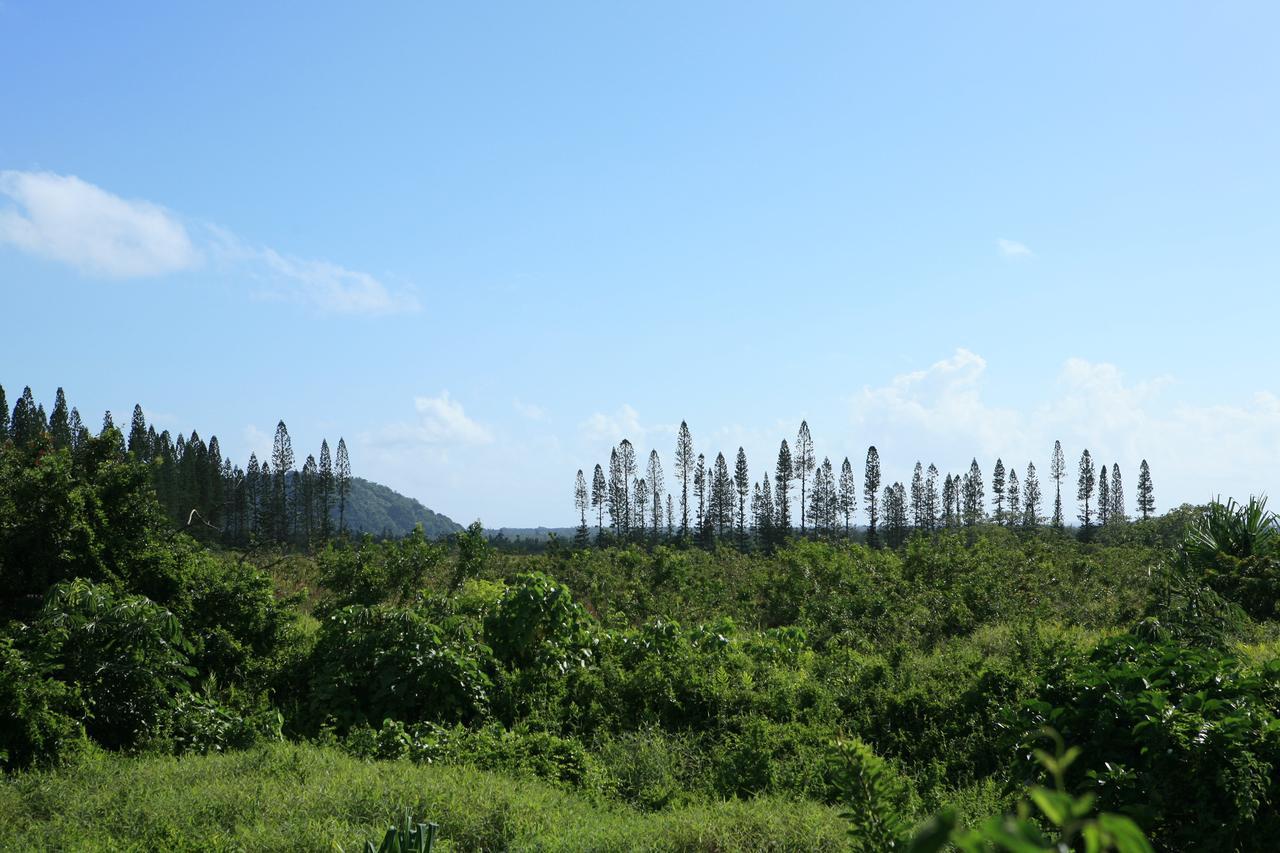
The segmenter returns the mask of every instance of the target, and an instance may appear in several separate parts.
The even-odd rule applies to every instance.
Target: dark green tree
[[[865,465],[863,490],[864,494],[864,504],[868,518],[867,543],[873,546],[878,545],[879,496],[881,477],[881,472],[879,455],[875,445],[868,448]]]
[[[1051,461],[1050,473],[1055,485],[1055,498],[1054,509],[1051,524],[1055,529],[1061,529],[1065,526],[1061,497],[1061,483],[1065,476],[1065,461],[1060,441],[1055,441]]]
[[[0,384],[0,445],[3,445],[10,435],[10,416],[4,388]]]
[[[792,458],[789,446],[785,440],[781,441],[775,472],[775,491],[774,498],[776,517],[775,515],[774,533],[777,541],[781,541],[791,534],[791,516],[789,499],[791,479],[794,471]]]
[[[333,462],[327,440],[322,440],[319,461],[319,494],[318,498],[319,506],[318,513],[320,517],[320,534],[323,540],[328,541],[332,535],[332,514],[335,484]]]
[[[806,489],[808,481],[815,468],[816,460],[812,438],[806,421],[802,420],[798,433],[795,451],[793,455],[794,475],[799,481],[801,489],[799,506],[800,512],[801,531],[802,536],[806,530],[806,502],[807,496]]]
[[[337,447],[335,463],[335,483],[339,509],[339,533],[345,533],[345,504],[350,491],[352,477],[347,448],[344,439],[340,437]]]
[[[662,516],[662,495],[665,490],[664,473],[659,455],[656,449],[652,449],[649,455],[646,474],[646,483],[649,494],[649,501],[652,519],[652,537],[655,541],[659,539]]]
[[[856,494],[857,486],[850,461],[847,456],[842,461],[838,487],[838,493],[839,508],[844,524],[844,530],[846,538],[851,535],[851,521],[856,509]]]
[[[981,471],[975,457],[971,462],[970,469],[963,479],[962,485],[963,495],[963,517],[965,525],[971,527],[982,521],[984,514],[984,485]]]
[[[1008,480],[1006,488],[1007,505],[1005,513],[1005,523],[1011,527],[1017,526],[1022,521],[1020,485],[1016,469],[1010,466],[1008,473]]]
[[[580,521],[576,534],[575,544],[581,547],[587,543],[588,537],[588,530],[586,516],[589,503],[589,495],[586,480],[582,469],[578,469],[575,479],[574,496],[574,504],[579,513]]]
[[[926,472],[924,498],[924,516],[926,529],[931,530],[935,529],[939,523],[939,495],[938,470],[935,464],[931,463]]]
[[[694,467],[695,457],[692,437],[686,422],[682,421],[678,430],[675,467],[676,478],[680,481],[680,498],[681,518],[680,533],[682,537],[687,536],[689,532],[689,487],[694,474]]]
[[[1109,518],[1114,523],[1127,521],[1124,502],[1123,481],[1118,463],[1114,463],[1111,467],[1111,478]]]
[[[1006,471],[1002,459],[998,457],[994,467],[992,485],[994,505],[994,520],[996,524],[1004,523],[1005,501]]]
[[[918,459],[914,466],[910,489],[911,524],[917,529],[925,529],[925,488],[923,468],[922,464]]]
[[[1137,511],[1143,520],[1148,519],[1154,512],[1155,507],[1152,480],[1147,460],[1143,459],[1140,465],[1140,470],[1137,487]]]
[[[1035,467],[1033,462],[1029,461],[1023,485],[1024,494],[1022,523],[1024,527],[1031,529],[1038,527],[1040,523],[1041,490]]]
[[[1079,462],[1077,499],[1081,502],[1081,511],[1079,518],[1083,525],[1082,536],[1087,539],[1091,534],[1093,518],[1091,504],[1096,483],[1096,474],[1089,450],[1085,449]]]
[[[734,474],[734,484],[738,499],[737,526],[738,538],[740,547],[746,544],[746,523],[747,497],[750,490],[750,486],[748,466],[744,448],[740,446],[737,452]]]
[[[601,536],[603,525],[603,515],[608,504],[608,492],[606,480],[602,466],[598,463],[594,466],[591,494],[591,506],[597,513],[597,539]]]
[[[1098,480],[1098,489],[1097,514],[1100,527],[1109,524],[1111,507],[1110,488],[1110,480],[1108,468],[1104,463],[1100,470]]]
[[[55,402],[50,418],[49,429],[53,444],[56,449],[69,448],[72,444],[73,439],[70,427],[70,414],[63,389],[58,387]]]
[[[290,437],[285,423],[282,419],[277,426],[274,438],[271,464],[274,474],[272,501],[272,517],[274,525],[274,537],[277,542],[282,544],[287,541],[290,533],[289,524],[290,511],[294,498],[291,494],[291,482],[295,461]]]
[[[143,461],[150,461],[151,455],[151,449],[148,439],[147,427],[143,411],[140,404],[135,404],[132,415],[128,441],[128,451]]]

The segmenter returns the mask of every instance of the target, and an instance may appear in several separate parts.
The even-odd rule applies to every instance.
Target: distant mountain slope
[[[557,527],[553,528],[543,527],[526,528],[506,527],[499,528],[485,528],[485,534],[491,538],[546,540],[553,532],[560,540],[571,540],[575,534],[577,528],[569,527]]]
[[[396,492],[384,485],[354,476],[345,509],[345,524],[354,533],[371,533],[375,535],[403,536],[411,532],[416,524],[421,523],[428,539],[459,532],[463,527],[449,518],[423,506],[419,501]]]

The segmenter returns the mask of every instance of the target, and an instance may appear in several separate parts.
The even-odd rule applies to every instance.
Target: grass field
[[[439,824],[443,850],[703,851],[843,849],[845,828],[836,811],[816,804],[765,798],[645,813],[615,805],[599,804],[541,782],[518,780],[466,768],[357,760],[334,750],[313,746],[274,744],[235,754],[198,757],[125,757],[97,752],[59,771],[18,774],[0,780],[0,850],[145,851],[358,850],[365,840],[379,837],[404,809]]]

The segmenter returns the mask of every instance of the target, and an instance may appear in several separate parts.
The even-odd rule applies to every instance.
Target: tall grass
[[[125,757],[97,752],[62,770],[22,773],[0,780],[0,851],[50,849],[119,851],[358,850],[407,812],[440,825],[436,850],[695,851],[776,850],[816,851],[845,849],[845,828],[836,810],[810,803],[767,798],[700,805],[647,814],[616,805],[603,805],[540,782],[517,780],[468,768],[362,761],[330,749],[306,745],[274,744],[234,754],[179,757]]]

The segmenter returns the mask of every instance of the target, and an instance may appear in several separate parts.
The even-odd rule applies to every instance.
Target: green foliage
[[[407,602],[421,589],[427,576],[444,560],[444,548],[426,540],[420,528],[416,528],[412,534],[399,541],[376,542],[367,533],[357,546],[344,542],[329,545],[317,558],[320,571],[320,581],[329,593],[324,605],[329,609],[355,605],[373,605],[385,602]]]
[[[343,730],[353,725],[381,723],[384,719],[449,722],[474,720],[486,714],[491,681],[485,670],[490,657],[487,647],[476,645],[457,645],[447,640],[440,627],[415,610],[382,605],[374,607],[350,606],[325,616],[312,655],[311,710],[315,723],[332,716]]]
[[[1079,849],[1087,853],[1152,853],[1152,848],[1140,828],[1128,817],[1112,813],[1093,814],[1093,794],[1073,795],[1066,790],[1065,773],[1081,752],[1076,746],[1067,750],[1057,733],[1049,730],[1058,745],[1055,756],[1037,748],[1035,758],[1053,777],[1054,788],[1034,785],[1027,788],[1028,800],[1019,802],[1016,814],[992,817],[969,829],[958,828],[954,810],[944,810],[920,828],[907,847],[909,853],[936,853],[951,843],[963,853],[991,853],[996,850],[1011,853],[1060,853]]]
[[[178,696],[189,689],[187,679],[195,674],[186,657],[191,648],[174,614],[141,596],[115,593],[110,587],[79,579],[54,587],[33,628],[43,655],[56,664],[56,677],[79,689],[87,708],[86,730],[94,739],[108,747],[129,746],[158,724]]]
[[[573,666],[583,666],[590,660],[592,643],[585,612],[573,599],[567,587],[540,573],[520,574],[500,599],[494,612],[484,619],[485,638],[497,658],[512,667],[551,667],[562,672]]]
[[[46,850],[54,838],[62,848],[83,851],[182,849],[267,850],[303,853],[334,848],[360,849],[408,811],[439,823],[437,849],[468,850],[616,851],[756,851],[766,842],[775,849],[827,853],[845,849],[844,829],[835,809],[785,798],[696,803],[650,814],[599,802],[561,787],[462,767],[367,761],[311,745],[272,744],[248,750],[205,756],[101,756],[58,772],[32,772],[0,779],[0,850]]]
[[[851,850],[869,853],[898,849],[904,845],[912,826],[912,792],[909,785],[868,746],[858,739],[836,742],[832,751],[832,776],[846,808],[840,815],[848,822]]]
[[[1210,648],[1189,648],[1169,641],[1147,642],[1128,634],[1104,641],[1087,656],[1068,658],[1046,676],[1040,698],[1029,703],[1019,725],[1022,731],[1034,731],[1047,723],[1083,749],[1091,762],[1085,775],[1103,807],[1132,815],[1162,846],[1180,850],[1259,849],[1260,839],[1273,838],[1280,830],[1280,819],[1272,806],[1280,796],[1280,660],[1271,660],[1256,671],[1245,670],[1225,652]]]
[[[35,764],[53,763],[79,750],[85,744],[85,733],[81,721],[85,712],[77,688],[49,678],[46,668],[38,665],[19,649],[13,638],[0,636],[0,769],[22,768]]]
[[[431,853],[439,827],[437,823],[416,823],[411,820],[410,813],[406,812],[400,822],[387,830],[380,845],[375,848],[372,841],[366,842],[364,849],[365,853]]]
[[[1188,563],[1201,573],[1209,585],[1244,608],[1255,619],[1273,619],[1280,615],[1276,610],[1280,599],[1280,522],[1275,514],[1266,509],[1266,499],[1251,498],[1246,505],[1239,505],[1233,499],[1224,504],[1217,500],[1208,506],[1200,519],[1189,527],[1181,549]]]

